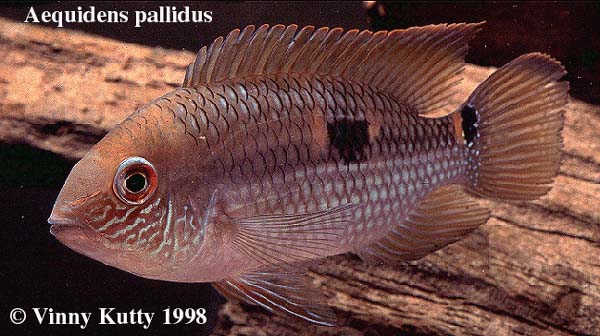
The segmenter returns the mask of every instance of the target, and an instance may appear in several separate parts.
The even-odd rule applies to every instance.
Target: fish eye
[[[126,178],[125,183],[125,188],[126,188],[128,192],[135,193],[141,192],[145,189],[147,185],[146,177],[143,173],[135,173],[130,175]]]
[[[156,171],[153,165],[148,161],[141,157],[130,157],[121,162],[116,172],[113,184],[113,190],[120,200],[129,205],[138,205],[143,203],[152,196],[156,189],[158,180]]]

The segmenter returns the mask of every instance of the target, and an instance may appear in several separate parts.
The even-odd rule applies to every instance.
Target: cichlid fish
[[[189,65],[182,86],[140,108],[102,139],[74,166],[54,206],[49,222],[53,236],[74,250],[109,265],[148,278],[180,282],[211,282],[225,296],[323,325],[333,325],[335,318],[304,272],[310,263],[328,256],[351,252],[372,263],[396,264],[420,258],[462,238],[489,219],[489,210],[475,202],[472,195],[505,200],[532,200],[547,193],[559,168],[564,110],[569,84],[558,80],[566,73],[558,61],[539,53],[526,54],[497,69],[460,107],[449,108],[449,101],[459,85],[469,42],[483,25],[479,24],[446,24],[378,32],[278,25],[236,30],[200,50],[194,62]]]

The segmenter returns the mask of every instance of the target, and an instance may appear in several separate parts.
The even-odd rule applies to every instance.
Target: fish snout
[[[67,213],[54,209],[48,219],[48,223],[50,224],[50,233],[63,244],[76,251],[85,255],[92,256],[97,251],[103,249],[103,242],[97,234],[89,227],[74,217],[68,216],[68,213]]]
[[[47,221],[50,225],[64,225],[75,224],[73,219],[74,217],[73,211],[70,206],[66,205],[63,198],[61,193],[56,201],[54,205],[50,215]]]
[[[72,235],[75,233],[79,236],[83,235],[85,230],[82,224],[74,219],[76,218],[71,210],[64,206],[58,207],[55,205],[47,221],[51,225],[50,229],[50,233],[56,237],[59,238],[64,235]]]
[[[72,219],[61,216],[55,214],[55,210],[54,212],[53,210],[50,216],[47,220],[48,224],[53,225],[64,225],[75,224],[73,220]]]
[[[53,210],[50,216],[47,221],[51,225],[50,229],[50,233],[56,237],[63,234],[67,231],[81,230],[81,225],[72,219],[65,216],[61,214],[56,214],[56,210]]]

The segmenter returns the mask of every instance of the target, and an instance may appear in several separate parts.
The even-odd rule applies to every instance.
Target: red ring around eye
[[[116,195],[125,203],[131,205],[138,205],[143,203],[153,195],[157,187],[158,181],[158,177],[155,169],[153,165],[145,159],[141,157],[130,157],[121,162],[116,172],[113,184],[113,189]],[[132,177],[138,180],[135,184],[139,184],[139,180],[138,174],[144,178],[144,182],[143,187],[138,190],[130,190],[127,185],[128,179]],[[132,184],[130,180],[130,187]]]

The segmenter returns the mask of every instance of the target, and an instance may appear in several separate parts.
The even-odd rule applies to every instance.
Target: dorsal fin
[[[276,25],[272,27],[264,24],[257,29],[253,26],[248,26],[241,31],[237,29],[230,32],[226,38],[219,37],[208,47],[201,48],[194,62],[188,65],[183,85],[187,87],[256,75],[289,74],[314,74],[335,76],[369,85],[396,98],[412,107],[422,115],[438,114],[455,91],[453,87],[460,81],[469,42],[480,29],[483,23],[469,24],[461,23],[433,25],[399,30],[373,32],[366,30],[350,30],[344,33],[343,29],[307,26],[299,29],[297,25]]]

